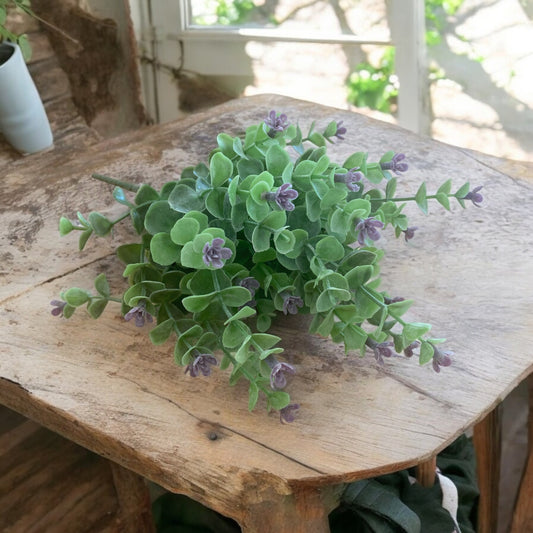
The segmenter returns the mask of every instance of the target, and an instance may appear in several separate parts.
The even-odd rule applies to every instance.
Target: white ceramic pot
[[[18,45],[8,42],[1,42],[0,47],[0,130],[6,139],[15,149],[24,154],[34,153],[50,147],[53,143],[53,137],[48,119],[38,92],[28,70]]]

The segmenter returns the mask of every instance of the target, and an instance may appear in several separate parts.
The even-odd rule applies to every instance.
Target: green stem
[[[122,181],[111,177],[102,175],[97,173],[93,173],[91,177],[100,181],[123,188],[131,192],[136,192],[140,189],[140,185]]]
[[[363,285],[361,285],[360,288],[368,298],[369,298],[375,303],[382,308],[386,308],[389,315],[390,316],[403,326],[407,324],[404,320],[389,309],[388,305],[381,301],[377,298]]]
[[[387,201],[397,202],[416,201],[416,197],[412,196],[413,197],[407,197],[385,198],[371,198],[370,201],[373,202],[389,202]],[[437,194],[432,194],[434,195],[428,195],[427,194],[426,199],[437,199]],[[456,195],[451,193],[446,195],[448,198],[452,198],[456,197]]]

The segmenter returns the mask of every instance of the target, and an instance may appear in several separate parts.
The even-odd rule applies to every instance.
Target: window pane
[[[345,34],[363,36],[369,39],[388,40],[390,36],[387,21],[385,0],[326,0],[311,2],[303,0],[190,0],[191,23],[195,26],[216,27],[233,26],[263,28],[279,28],[297,33],[318,34]]]

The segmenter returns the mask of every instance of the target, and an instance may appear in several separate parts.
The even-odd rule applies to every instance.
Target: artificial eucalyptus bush
[[[413,238],[416,228],[410,226],[402,208],[412,200],[427,214],[428,199],[435,199],[448,210],[452,198],[464,207],[466,199],[478,206],[482,199],[478,187],[471,192],[468,182],[452,193],[450,179],[429,196],[424,182],[413,197],[396,197],[396,186],[407,165],[404,155],[388,151],[378,162],[367,162],[367,153],[357,151],[341,164],[329,160],[326,143],[342,140],[347,131],[341,122],[331,121],[321,134],[313,124],[305,137],[298,125],[289,124],[286,115],[272,111],[262,123],[248,127],[242,139],[222,133],[217,136],[218,146],[209,155],[208,162],[184,169],[179,180],[167,182],[158,190],[147,184],[135,185],[99,175],[92,176],[115,185],[113,196],[126,210],[116,221],[94,211],[85,217],[79,212],[75,223],[63,216],[60,221],[61,236],[78,230],[80,251],[92,235],[107,236],[118,222],[128,218],[139,236],[138,242],[118,246],[116,255],[124,264],[128,287],[120,297],[111,296],[105,273],[95,279],[95,293],[73,287],[61,293],[61,300],[54,300],[52,313],[69,318],[79,306],[86,306],[92,317],[99,317],[109,301],[120,302],[125,320],[133,319],[138,327],[154,321],[149,337],[155,345],[173,341],[175,361],[192,377],[208,376],[215,365],[228,370],[230,385],[243,378],[249,381],[249,410],[254,408],[261,392],[266,398],[268,410],[279,410],[281,421],[292,421],[298,408],[285,390],[287,378],[297,370],[284,360],[279,337],[268,332],[277,314],[312,314],[309,331],[343,345],[345,351],[372,352],[379,363],[396,354],[417,355],[421,364],[432,362],[436,371],[451,363],[450,354],[439,347],[443,339],[430,337],[430,324],[405,321],[402,317],[413,301],[392,297],[379,290],[380,276],[379,263],[385,252],[374,245],[383,230],[390,227],[397,237]]]

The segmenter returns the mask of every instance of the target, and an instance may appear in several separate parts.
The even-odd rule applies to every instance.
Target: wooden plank
[[[278,502],[302,488],[337,484],[384,473],[427,461],[468,427],[485,416],[516,384],[533,370],[533,363],[523,348],[532,342],[531,262],[533,213],[521,207],[533,201],[533,186],[497,171],[458,150],[359,115],[276,96],[264,95],[229,103],[172,124],[150,128],[90,147],[81,153],[52,152],[11,165],[0,182],[0,196],[5,202],[0,218],[4,284],[0,288],[0,401],[62,434],[173,491],[183,493],[241,522],[260,487],[277,495]],[[237,134],[249,123],[259,122],[274,107],[305,128],[314,119],[325,126],[331,119],[344,120],[350,141],[331,146],[332,159],[343,161],[353,150],[369,150],[373,160],[389,149],[407,153],[411,169],[399,185],[412,192],[423,179],[433,192],[453,167],[456,187],[467,181],[483,184],[490,202],[498,205],[499,220],[506,221],[496,227],[491,209],[456,210],[453,219],[438,210],[427,220],[412,210],[412,223],[422,228],[407,246],[385,233],[382,242],[388,251],[382,266],[387,290],[416,300],[410,317],[434,324],[435,335],[449,337],[449,345],[456,353],[454,364],[437,375],[430,369],[396,357],[381,368],[371,358],[346,357],[337,345],[305,333],[305,320],[285,320],[275,327],[297,372],[289,391],[302,407],[297,421],[290,425],[281,425],[276,414],[266,415],[263,402],[251,415],[247,410],[247,391],[244,382],[230,389],[224,372],[193,380],[172,362],[172,346],[151,346],[146,331],[124,323],[116,308],[110,308],[97,323],[80,314],[69,321],[48,318],[49,301],[68,285],[90,287],[92,277],[103,271],[108,274],[116,291],[123,289],[122,266],[110,255],[115,245],[135,236],[128,230],[118,230],[110,240],[97,240],[79,255],[73,238],[57,238],[58,216],[96,209],[115,214],[119,212],[110,199],[111,187],[88,179],[92,171],[159,186],[185,167],[206,159],[219,131]]]

